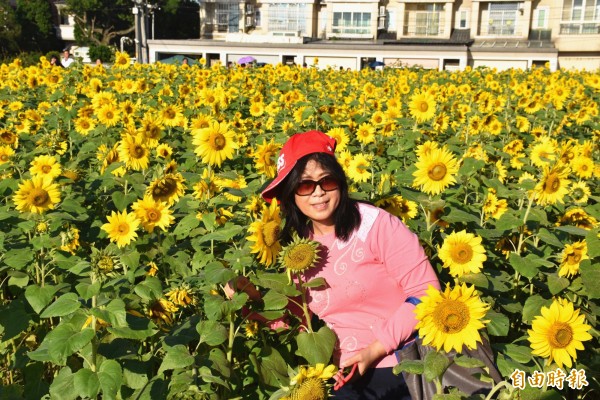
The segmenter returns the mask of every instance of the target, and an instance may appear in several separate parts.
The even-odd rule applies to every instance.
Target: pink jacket
[[[334,354],[334,361],[338,364],[378,339],[389,354],[372,367],[390,367],[397,364],[393,351],[410,338],[416,324],[414,305],[404,302],[409,297],[422,297],[429,284],[439,289],[439,282],[416,236],[396,217],[381,209],[365,204],[358,204],[363,222],[347,242],[337,240],[334,233],[311,238],[322,244],[324,248],[321,253],[322,260],[317,266],[307,271],[304,278],[309,280],[319,276],[327,281],[327,289],[310,289],[308,299],[310,310],[316,314],[336,333],[338,340]]]

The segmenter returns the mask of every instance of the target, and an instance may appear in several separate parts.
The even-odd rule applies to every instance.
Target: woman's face
[[[295,194],[295,203],[302,213],[312,221],[314,233],[318,235],[326,234],[335,230],[334,217],[334,213],[338,206],[340,201],[340,189],[325,191],[317,184],[314,191],[311,195],[302,196]],[[301,176],[301,180],[308,180],[317,181],[326,176],[330,175],[329,171],[324,170],[320,164],[314,160],[309,160]]]

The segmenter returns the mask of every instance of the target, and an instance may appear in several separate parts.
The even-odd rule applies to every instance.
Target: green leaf
[[[563,395],[559,392],[551,388],[545,391],[543,391],[537,388],[527,385],[524,389],[519,391],[519,396],[520,400],[560,400],[564,399]]]
[[[558,238],[558,237],[544,228],[542,228],[538,231],[537,235],[542,241],[558,248],[562,248],[564,245]]]
[[[236,276],[235,272],[228,268],[224,267],[222,263],[217,261],[213,261],[205,266],[204,270],[205,272],[205,278],[208,283],[215,284],[223,284],[231,280]]]
[[[30,248],[24,248],[22,249],[15,249],[9,250],[4,254],[4,258],[2,260],[5,264],[13,268],[18,270],[22,269],[29,264],[33,262],[34,252],[32,252]]]
[[[66,293],[60,297],[53,303],[44,310],[44,311],[39,317],[44,318],[57,317],[69,315],[81,307],[81,303],[77,294],[75,293]]]
[[[231,240],[245,229],[244,227],[228,223],[224,225],[224,227],[220,228],[214,232],[204,235],[199,239],[198,243],[203,243],[212,240],[220,242],[227,242]]]
[[[288,297],[280,293],[273,290],[269,290],[263,297],[264,307],[265,310],[280,310],[286,307],[289,301]]]
[[[160,374],[165,371],[180,368],[185,368],[193,364],[194,358],[189,352],[185,346],[181,345],[177,345],[168,349],[159,369],[158,374]]]
[[[260,349],[258,356],[254,353],[250,353],[250,359],[252,363],[258,371],[261,382],[268,386],[275,387],[279,387],[286,386],[289,382],[287,371],[287,364],[284,359],[276,349],[270,346],[266,345]]]
[[[531,348],[524,346],[517,345],[511,344],[501,344],[497,346],[499,347],[501,353],[515,361],[522,364],[526,364],[532,360]]]
[[[598,284],[600,281],[600,267],[598,263],[592,264],[590,260],[585,260],[580,263],[580,270],[583,286],[587,295],[591,299],[596,299],[600,298],[600,284]]]
[[[306,288],[317,288],[326,287],[327,284],[325,279],[321,277],[317,278],[315,278],[303,284],[302,286]]]
[[[182,239],[188,236],[191,231],[196,228],[200,225],[200,221],[199,221],[194,213],[187,215],[178,223],[173,232],[177,239]]]
[[[116,399],[122,384],[123,376],[122,370],[120,364],[114,360],[104,360],[100,366],[97,374],[103,399],[112,400]]]
[[[457,208],[452,208],[448,215],[444,215],[443,219],[448,222],[452,223],[459,222],[473,222],[479,225],[480,221],[479,216],[466,212]]]
[[[512,210],[508,210],[508,211],[504,213],[496,223],[495,222],[496,229],[503,230],[513,230],[517,228],[523,224],[522,219],[517,212]]]
[[[60,371],[56,377],[54,377],[50,386],[50,394],[51,398],[59,399],[64,400],[73,400],[78,398],[79,394],[76,389],[74,385],[74,376],[71,371],[69,367],[63,367]]]
[[[441,378],[449,366],[451,362],[446,355],[440,352],[432,350],[425,355],[424,360],[424,369],[423,374],[427,381],[432,381],[437,378]]]
[[[81,397],[86,398],[95,398],[98,394],[100,386],[99,380],[97,375],[92,371],[90,369],[82,368],[74,374],[73,378],[73,384],[76,391]]]
[[[594,258],[600,256],[600,229],[594,229],[589,231],[586,237],[588,255],[590,258]]]
[[[323,326],[318,332],[300,332],[296,338],[298,346],[297,353],[301,356],[306,359],[309,364],[314,365],[318,363],[323,363],[327,364],[332,356],[334,345],[336,341],[336,336],[327,326]]]
[[[62,323],[48,333],[37,350],[33,352],[28,352],[29,357],[35,360],[46,361],[46,358],[56,364],[64,366],[68,357],[81,349],[89,343],[94,336],[94,331],[90,328],[86,328],[81,330],[67,323]],[[41,356],[38,359],[37,355]]]
[[[161,298],[163,289],[161,282],[158,278],[154,277],[146,277],[146,279],[134,287],[134,292],[144,300],[146,301],[150,301]]]
[[[8,341],[8,340],[22,334],[29,326],[31,321],[31,317],[25,308],[24,300],[20,298],[11,301],[7,304],[0,305],[0,327],[4,328],[0,330],[0,338],[3,343],[3,347]]]
[[[459,175],[471,175],[485,167],[485,161],[469,157],[464,158],[461,166],[458,172]]]
[[[122,327],[107,327],[108,331],[117,337],[129,339],[140,340],[146,339],[148,337],[154,335],[157,331],[156,326],[148,319],[134,316],[129,313],[126,314],[127,325]]]
[[[529,296],[526,301],[523,308],[523,312],[522,321],[526,323],[531,323],[534,317],[541,314],[540,310],[542,306],[549,306],[552,300],[547,300],[536,294],[537,295]]]
[[[199,343],[206,343],[210,346],[217,346],[223,343],[227,340],[228,336],[227,330],[220,322],[216,321],[201,321],[197,324],[196,329],[200,336]]]
[[[29,282],[29,275],[24,272],[20,271],[14,271],[14,270],[9,272],[8,286],[11,287],[15,287],[22,288],[26,287]]]
[[[487,330],[490,335],[497,336],[505,336],[508,334],[509,326],[509,320],[507,316],[503,314],[496,312],[492,310],[489,310],[486,315],[486,319],[490,321],[487,325]]]
[[[99,293],[101,288],[101,282],[97,281],[92,284],[85,282],[81,282],[76,285],[76,290],[83,300],[88,300]]]
[[[555,295],[559,293],[570,285],[570,281],[564,277],[559,277],[557,273],[548,275],[548,287],[552,295]]]
[[[120,257],[120,261],[126,266],[132,269],[137,269],[139,266],[140,254],[138,251],[134,250],[121,255]]]
[[[573,226],[560,226],[553,228],[560,231],[566,232],[572,235],[581,236],[586,236],[588,232],[588,231],[582,228],[577,227]]]
[[[478,368],[483,367],[486,365],[485,364],[482,360],[464,355],[458,355],[453,359],[454,363],[462,367],[467,368]]]
[[[397,375],[404,372],[411,374],[423,374],[424,370],[424,360],[404,360],[400,362],[400,363],[393,367],[393,373]]]
[[[34,311],[39,314],[50,302],[58,289],[56,286],[51,285],[47,285],[43,287],[38,286],[34,284],[27,287],[25,291],[25,297],[31,306]]]
[[[521,257],[515,253],[511,253],[509,257],[509,261],[511,266],[518,272],[523,276],[530,279],[536,276],[538,272],[538,269],[531,261]]]

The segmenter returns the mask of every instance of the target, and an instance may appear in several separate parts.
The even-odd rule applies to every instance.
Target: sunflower
[[[417,122],[420,123],[425,122],[431,119],[435,116],[436,108],[435,98],[431,95],[426,93],[415,93],[411,98],[409,106],[410,112]]]
[[[281,227],[281,220],[279,208],[277,202],[273,201],[269,206],[264,205],[263,209],[261,219],[252,223],[248,229],[251,234],[247,239],[255,244],[251,248],[251,253],[257,253],[261,263],[268,267],[274,264],[278,254],[281,249],[281,245],[279,241],[279,234]]]
[[[116,68],[126,69],[130,66],[131,62],[129,55],[125,52],[116,51],[114,57],[114,62],[113,66]]]
[[[159,115],[164,125],[169,126],[177,126],[181,118],[183,118],[183,109],[181,105],[171,104],[167,104],[161,111],[160,109]]]
[[[532,354],[546,358],[549,365],[554,360],[560,369],[564,365],[570,369],[572,366],[572,360],[576,360],[577,357],[576,350],[584,350],[583,342],[593,338],[588,332],[592,327],[585,323],[585,316],[580,314],[579,310],[574,308],[573,303],[562,299],[557,299],[548,307],[543,306],[541,309],[541,315],[536,316],[532,323],[532,329],[528,330],[530,346],[533,349]]]
[[[569,192],[571,197],[575,203],[580,204],[587,204],[589,197],[591,193],[590,189],[586,183],[582,181],[577,182],[573,182],[571,186]]]
[[[442,246],[439,250],[439,256],[443,263],[445,268],[449,268],[451,276],[458,277],[471,273],[478,273],[482,269],[483,265],[487,258],[484,247],[481,245],[482,238],[464,230],[459,232],[454,232],[445,238]]]
[[[254,117],[259,117],[263,115],[265,111],[265,104],[261,101],[257,101],[259,102],[253,102],[250,107],[249,110],[250,114]]]
[[[277,166],[275,160],[280,147],[274,143],[274,139],[272,139],[267,143],[265,139],[263,139],[263,143],[258,145],[256,149],[252,153],[252,157],[254,158],[255,166],[256,170],[260,173],[266,175],[267,178],[271,179],[275,177],[277,169]]]
[[[157,157],[166,159],[170,158],[173,153],[173,151],[172,147],[165,143],[160,143],[156,148],[156,153]]]
[[[172,302],[164,298],[153,300],[153,302],[147,306],[146,313],[155,323],[162,327],[164,324],[169,325],[173,325],[173,314],[178,311],[178,307]]]
[[[172,289],[168,291],[165,295],[173,304],[179,307],[186,307],[190,305],[195,304],[195,300],[193,291],[189,285],[184,283],[180,286]]]
[[[101,229],[107,233],[111,242],[115,242],[119,248],[126,246],[137,237],[136,229],[139,227],[140,222],[134,213],[127,213],[126,211],[120,212],[112,211],[111,215],[107,217],[108,222],[102,225]]]
[[[420,190],[428,194],[433,195],[441,193],[450,185],[456,182],[455,176],[459,168],[458,163],[454,155],[445,148],[432,148],[427,155],[420,156],[416,164],[417,170],[412,174],[415,178],[413,182],[413,187],[420,187]]]
[[[558,272],[559,276],[573,277],[579,273],[579,268],[581,260],[589,259],[587,252],[587,244],[584,239],[583,241],[579,241],[572,244],[566,244],[562,252],[560,268]]]
[[[119,143],[118,150],[120,160],[124,161],[127,167],[127,168],[138,171],[144,170],[148,168],[150,151],[144,142],[142,137],[127,135],[125,135]]]
[[[291,385],[293,385],[291,392],[288,397],[291,400],[323,400],[329,398],[326,381],[332,378],[337,373],[337,369],[335,365],[330,365],[326,366],[322,363],[319,363],[314,366],[307,367],[303,366],[299,367],[298,373],[290,380]]]
[[[79,235],[80,231],[76,227],[72,226],[68,226],[66,230],[61,233],[61,245],[60,249],[69,253],[74,254],[77,249],[80,245],[79,239]]]
[[[17,148],[19,136],[14,132],[10,130],[6,129],[0,129],[0,142],[4,144],[13,148]]]
[[[350,161],[348,167],[348,175],[353,181],[358,183],[362,182],[366,182],[372,175],[370,168],[371,164],[368,156],[364,154],[356,154]]]
[[[238,146],[234,140],[235,134],[229,127],[228,123],[212,121],[210,127],[191,131],[194,136],[193,143],[196,147],[195,152],[197,156],[201,157],[203,162],[220,167],[222,163],[225,159],[233,159],[234,151]]]
[[[165,175],[161,178],[158,178],[151,182],[151,183],[146,190],[145,194],[150,194],[155,201],[163,201],[169,206],[173,205],[180,197],[184,195],[185,190],[185,186],[182,182],[186,181],[180,173],[170,173]]]
[[[47,177],[36,176],[19,184],[19,186],[14,196],[14,200],[17,210],[24,212],[30,212],[39,214],[53,208],[60,200],[60,191],[57,185],[53,183],[51,179]]]
[[[375,206],[382,208],[388,212],[396,216],[401,218],[405,222],[416,217],[418,210],[418,206],[415,202],[405,199],[399,195],[393,195],[382,199],[375,202]]]
[[[6,145],[2,145],[1,147],[0,145],[0,165],[4,164],[10,161],[10,158],[15,154],[14,150],[10,147]]]
[[[426,294],[417,305],[415,311],[418,322],[415,327],[423,339],[423,345],[433,345],[437,350],[443,349],[447,352],[453,349],[461,353],[464,345],[473,350],[481,340],[479,329],[483,328],[487,322],[482,320],[487,312],[489,305],[481,301],[473,286],[469,287],[464,283],[451,289],[449,284],[443,292],[431,286],[427,289]]]
[[[359,142],[364,145],[371,143],[375,141],[375,129],[372,125],[367,123],[362,123],[358,128],[356,132],[356,136]]]
[[[538,204],[542,205],[553,204],[558,202],[563,203],[564,196],[568,193],[568,189],[570,182],[567,178],[569,174],[569,168],[564,166],[562,163],[558,163],[551,168],[547,167],[544,167],[543,176],[540,182],[536,186],[534,190]]]
[[[557,226],[564,225],[573,225],[580,228],[588,230],[595,228],[598,224],[598,221],[592,216],[587,213],[584,209],[578,207],[566,211],[564,215],[560,217],[556,224]]]
[[[214,173],[209,169],[204,169],[201,176],[200,180],[194,185],[194,190],[193,194],[196,199],[201,200],[208,200],[214,196],[218,192],[218,187],[216,183],[216,179]]]
[[[96,127],[95,124],[94,120],[88,117],[79,117],[74,121],[75,131],[82,135],[82,136],[86,136]]]
[[[532,164],[536,166],[541,168],[546,166],[557,158],[557,150],[553,143],[549,140],[543,140],[532,147],[530,156]]]
[[[302,272],[314,266],[320,260],[319,251],[319,243],[306,238],[301,238],[296,235],[295,234],[291,242],[281,250],[279,257],[282,266],[289,272],[298,273]]]
[[[146,231],[152,233],[155,227],[161,228],[163,231],[167,231],[167,229],[174,221],[172,214],[173,211],[168,208],[167,204],[161,201],[156,201],[149,195],[145,195],[143,199],[137,201],[132,205],[132,209]]]
[[[591,158],[583,156],[579,156],[572,160],[571,165],[573,171],[579,178],[584,179],[588,179],[593,176],[594,166],[594,162]]]
[[[259,331],[260,327],[258,322],[256,321],[249,321],[245,324],[244,329],[246,338],[250,339],[256,337]]]
[[[112,104],[106,104],[102,106],[97,110],[97,117],[100,123],[104,124],[107,127],[113,127],[119,122],[120,118],[120,111]]]
[[[40,155],[35,158],[31,163],[29,171],[33,177],[46,177],[52,180],[60,175],[62,171],[60,164],[54,156]]]

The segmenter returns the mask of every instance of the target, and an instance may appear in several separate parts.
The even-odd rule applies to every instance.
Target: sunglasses
[[[295,190],[295,194],[301,196],[305,196],[312,195],[316,189],[317,185],[325,192],[336,190],[339,188],[339,184],[337,180],[333,177],[329,176],[325,176],[317,181],[311,180],[303,180],[299,182]]]

